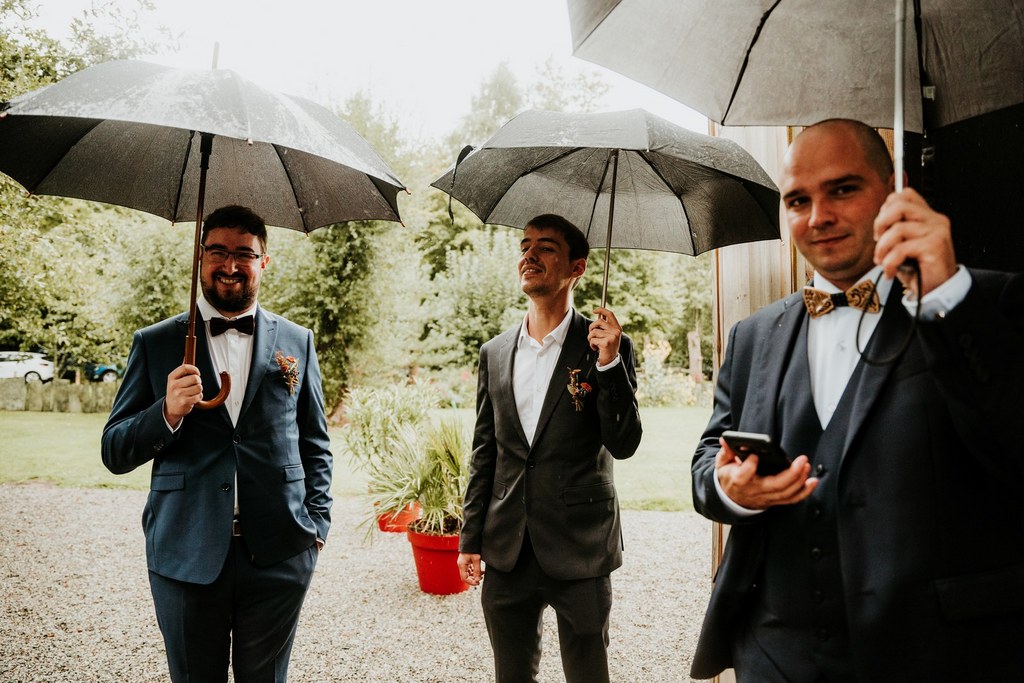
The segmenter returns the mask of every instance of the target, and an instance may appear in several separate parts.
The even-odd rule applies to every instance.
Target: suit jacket
[[[972,270],[973,285],[964,301],[938,321],[921,323],[909,348],[894,364],[878,367],[864,365],[853,395],[848,430],[840,456],[835,498],[828,500],[837,518],[842,587],[857,680],[1011,680],[1024,671],[1024,519],[1019,490],[1024,476],[1024,443],[1019,436],[1024,407],[1017,394],[1024,381],[1024,277]],[[788,426],[775,421],[779,387],[787,356],[807,353],[793,344],[805,313],[798,293],[759,311],[733,328],[716,390],[714,411],[692,463],[693,502],[698,511],[714,520],[733,525],[715,581],[691,673],[696,678],[707,678],[732,665],[731,648],[753,594],[765,552],[765,534],[774,519],[773,509],[749,518],[737,517],[723,505],[714,487],[714,461],[720,433],[728,429],[769,433],[780,440]],[[898,348],[911,324],[895,286],[872,340],[872,358],[886,357]]]
[[[624,334],[620,346],[621,364],[602,373],[595,370],[597,355],[586,342],[590,322],[575,310],[542,407],[532,447],[528,442],[520,421],[513,392],[512,374],[520,325],[508,330],[481,346],[478,377],[477,414],[469,481],[465,498],[460,551],[480,554],[487,565],[509,572],[517,561],[527,527],[538,563],[549,576],[562,580],[605,576],[622,564],[619,507],[613,479],[613,460],[631,457],[640,443],[642,431],[635,394],[636,380],[632,343]],[[592,386],[581,413],[575,410],[567,388],[570,368],[581,369],[580,380]]]
[[[311,331],[257,308],[250,374],[237,424],[233,425],[224,405],[211,410],[192,410],[173,435],[167,428],[162,412],[168,374],[182,362],[188,315],[182,314],[135,333],[124,378],[102,436],[102,458],[108,469],[118,475],[152,460],[151,489],[143,516],[149,570],[168,578],[200,584],[212,583],[221,570],[230,546],[236,477],[243,540],[255,564],[267,566],[309,548],[317,538],[326,539],[330,522],[332,457],[329,449],[320,373]],[[195,359],[204,381],[204,398],[210,399],[219,391],[207,341],[200,324]],[[298,384],[292,393],[274,356],[279,351],[298,360]]]

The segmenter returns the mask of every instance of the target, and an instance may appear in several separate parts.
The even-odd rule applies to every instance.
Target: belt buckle
[[[231,533],[233,537],[239,537],[242,535],[240,522],[238,518],[233,518],[232,520]]]

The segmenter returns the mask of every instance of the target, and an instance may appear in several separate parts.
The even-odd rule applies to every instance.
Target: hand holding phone
[[[741,460],[745,460],[748,455],[753,454],[758,456],[757,474],[761,476],[776,474],[788,468],[792,461],[789,457],[779,446],[774,443],[769,435],[761,433],[742,432],[729,430],[723,432],[721,436],[726,443],[737,455]]]

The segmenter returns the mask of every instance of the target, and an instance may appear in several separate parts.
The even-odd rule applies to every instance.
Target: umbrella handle
[[[220,392],[212,399],[199,401],[194,407],[203,410],[208,410],[216,408],[224,403],[231,390],[231,375],[227,372],[220,372]],[[196,337],[193,335],[186,336],[185,347],[184,364],[195,365],[195,359]]]

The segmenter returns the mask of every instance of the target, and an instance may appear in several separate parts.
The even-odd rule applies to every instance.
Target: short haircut
[[[824,120],[812,125],[808,129],[820,127],[842,127],[849,131],[855,138],[865,157],[868,164],[878,175],[884,183],[888,183],[893,174],[894,170],[892,159],[885,141],[877,130],[857,120],[836,118]]]
[[[266,226],[262,218],[250,209],[237,205],[230,205],[219,208],[208,214],[204,222],[201,235],[201,243],[205,245],[207,234],[210,230],[217,228],[234,228],[241,229],[250,234],[257,236],[264,253],[267,247],[267,233]]]
[[[590,246],[586,237],[580,229],[563,217],[555,214],[543,214],[531,219],[525,226],[556,231],[565,239],[569,248],[569,257],[573,260],[582,258],[586,259],[589,255]]]

